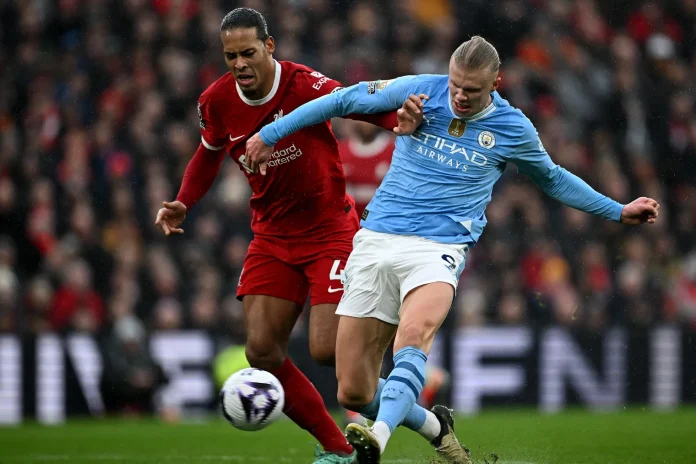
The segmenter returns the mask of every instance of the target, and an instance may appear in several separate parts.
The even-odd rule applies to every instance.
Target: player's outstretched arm
[[[659,204],[653,199],[642,197],[626,205],[621,204],[597,192],[583,180],[562,168],[558,166],[551,172],[552,176],[537,183],[547,194],[567,205],[585,212],[600,216],[606,219],[617,221],[629,225],[638,225],[646,222],[651,224],[655,222],[658,216]]]
[[[246,155],[251,169],[255,172],[260,168],[261,173],[265,174],[264,165],[272,151],[272,147],[281,139],[306,127],[312,126],[335,117],[343,117],[350,114],[372,114],[382,112],[393,111],[401,107],[408,98],[417,82],[417,76],[406,76],[382,83],[378,82],[364,82],[324,96],[304,104],[282,118],[264,127],[260,132],[249,139],[246,145]]]
[[[396,112],[390,112],[374,114],[348,114],[345,118],[369,123],[378,127],[391,131],[398,136],[404,136],[413,134],[423,121],[423,110],[424,102],[429,99],[427,95],[423,94],[411,95],[409,97]]]
[[[273,146],[281,139],[304,128],[323,122],[335,117],[342,117],[352,114],[372,114],[382,112],[393,111],[400,108],[411,92],[413,76],[408,76],[385,82],[382,88],[378,89],[379,82],[363,82],[340,90],[324,96],[300,106],[288,115],[264,127],[260,132],[261,138],[266,145]]]
[[[521,172],[529,175],[536,184],[548,195],[573,208],[614,221],[632,225],[638,225],[645,222],[654,223],[658,217],[659,204],[653,199],[642,197],[626,205],[623,205],[596,191],[583,180],[553,162],[541,143],[533,126],[529,123],[525,127],[525,132],[511,160],[516,164]]]

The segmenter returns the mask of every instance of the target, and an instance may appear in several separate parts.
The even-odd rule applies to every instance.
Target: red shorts
[[[321,239],[295,239],[291,241],[272,237],[255,237],[250,244],[237,289],[237,298],[241,300],[245,295],[267,295],[291,301],[303,307],[309,294],[311,306],[328,303],[338,304],[343,294],[342,273],[352,249],[353,238],[359,227],[357,216],[352,210],[351,218],[342,229]]]

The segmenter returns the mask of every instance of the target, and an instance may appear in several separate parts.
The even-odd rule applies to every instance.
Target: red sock
[[[434,388],[426,385],[423,389],[419,399],[422,404],[421,404],[424,408],[429,409],[433,406],[434,401],[439,389]]]
[[[353,450],[327,410],[319,393],[306,376],[286,357],[282,366],[272,372],[279,380],[285,391],[285,403],[283,411],[291,420],[314,436],[325,450],[329,452],[351,454]]]

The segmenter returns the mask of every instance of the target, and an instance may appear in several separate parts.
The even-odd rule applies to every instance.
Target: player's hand
[[[401,107],[397,112],[398,126],[393,129],[394,134],[401,136],[413,134],[423,120],[423,108],[425,100],[430,98],[424,94],[419,94],[418,96],[411,94]]]
[[[646,222],[652,224],[656,222],[659,212],[660,205],[653,199],[645,197],[641,197],[624,206],[621,215],[621,223],[632,225],[639,225]]]
[[[246,157],[248,165],[253,173],[260,172],[261,175],[266,175],[267,164],[273,152],[273,147],[265,144],[258,133],[249,138],[246,144]]]
[[[173,202],[163,202],[163,207],[158,211],[155,224],[157,226],[168,236],[172,234],[183,234],[184,230],[178,227],[182,224],[186,217],[187,208],[181,201],[175,201]]]

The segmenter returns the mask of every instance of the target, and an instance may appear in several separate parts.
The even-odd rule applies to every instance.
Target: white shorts
[[[344,294],[338,306],[336,314],[360,318],[372,317],[394,325],[399,325],[401,304],[410,291],[425,284],[436,282],[450,283],[456,291],[460,274],[464,268],[468,244],[445,244],[419,237],[381,233],[362,228],[355,236],[353,242],[354,247],[347,262],[344,273]]]

